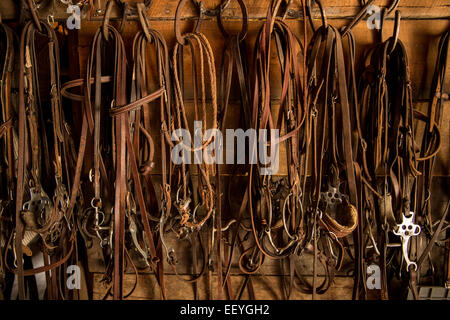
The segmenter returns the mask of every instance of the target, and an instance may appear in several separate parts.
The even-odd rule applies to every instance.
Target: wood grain
[[[450,17],[450,2],[447,0],[409,0],[400,2],[398,9],[402,11],[402,16],[409,19],[442,19]],[[347,18],[353,17],[361,9],[359,0],[322,0],[327,17],[332,19]],[[173,20],[178,2],[177,0],[154,0],[153,4],[148,13],[149,18],[156,20]],[[245,0],[247,6],[250,19],[263,19],[266,15],[266,13],[270,0]],[[69,15],[67,12],[67,7],[57,0],[55,0],[55,8],[51,5],[38,11],[41,17],[46,17],[50,14],[54,15],[56,19],[66,19]],[[13,19],[19,17],[19,7],[13,4],[15,0],[2,0],[0,3],[0,11],[5,19]],[[241,17],[240,8],[236,1],[232,1],[224,13],[224,17],[228,19]],[[198,10],[189,2],[183,11],[183,17],[188,18],[192,18],[198,16]],[[216,7],[220,0],[204,0],[205,8],[212,9]],[[392,0],[381,0],[374,3],[382,8],[389,6]],[[114,20],[120,18],[122,14],[118,8],[113,8],[112,17]],[[292,1],[292,10],[299,11],[299,1]],[[316,19],[320,15],[317,7],[313,7],[313,15]],[[102,20],[102,13],[98,16],[93,16],[92,19],[98,20]],[[138,2],[141,0],[125,0],[125,2],[132,3]],[[101,1],[101,5],[104,10],[106,1]],[[87,15],[82,18],[88,18]]]
[[[281,281],[280,277],[274,276],[254,276],[252,279],[256,300],[272,300],[287,299],[282,293]],[[139,275],[137,285],[135,291],[126,299],[131,300],[156,300],[161,299],[159,287],[153,275]],[[322,295],[318,295],[318,300],[347,300],[351,299],[351,293],[353,285],[353,279],[349,277],[336,277],[334,283],[326,293]],[[166,276],[167,297],[171,300],[190,300],[194,299],[194,293],[191,284],[181,281],[176,276],[170,275]],[[205,281],[198,281],[198,291],[200,300],[208,299],[213,300],[217,291],[217,281],[215,275],[212,278],[212,295],[209,291]],[[104,296],[106,289],[103,283],[100,283],[102,274],[94,274],[94,300],[100,299]],[[124,294],[128,294],[135,283],[135,276],[130,274],[124,275]],[[231,276],[233,292],[237,292],[244,280],[244,276],[235,276]],[[311,295],[302,293],[294,290],[291,300],[311,300]],[[246,300],[250,299],[246,289],[241,299]],[[111,295],[106,299],[111,301]],[[311,282],[311,277],[307,278]]]
[[[438,41],[441,34],[450,27],[450,0],[411,0],[399,2],[402,15],[400,38],[407,50],[415,107],[426,112],[430,88],[430,84],[436,58]],[[444,112],[441,132],[442,144],[436,163],[434,174],[442,177],[434,180],[432,191],[432,201],[437,219],[448,198],[449,179],[443,177],[450,176],[449,160],[450,150],[450,112]],[[266,259],[259,275],[253,277],[257,299],[284,299],[280,275],[285,274],[277,261]],[[178,1],[169,1],[155,0],[153,6],[148,13],[152,26],[163,34],[171,51],[175,43],[173,19]],[[359,0],[324,0],[327,16],[336,27],[347,25],[350,19],[359,9]],[[265,17],[268,1],[246,0],[249,11],[249,32],[245,40],[248,50],[248,58],[250,63],[256,38]],[[334,284],[326,294],[318,297],[320,299],[350,299],[353,279],[345,276],[352,266],[350,258],[346,255],[344,263],[345,267],[339,272]],[[361,70],[365,53],[375,44],[377,32],[368,29],[364,20],[353,29],[356,42],[357,69]],[[129,299],[160,299],[160,293],[154,277],[148,270],[140,270],[137,288]],[[191,285],[179,280],[166,264],[165,272],[168,298],[173,299],[191,299],[195,296]],[[224,43],[216,22],[210,17],[203,22],[202,31],[211,43],[215,56],[216,69],[218,75]],[[79,32],[79,57],[82,75],[85,71],[85,66],[92,36],[96,29],[100,26],[100,21],[82,21],[82,28]],[[99,282],[105,267],[97,243],[89,251],[89,263],[90,271],[94,272],[94,298],[99,299],[105,290]],[[179,260],[178,271],[185,276],[192,273],[192,258],[188,242],[177,241],[176,237],[168,236],[167,242],[175,248]],[[278,102],[280,95],[280,74],[276,56],[276,52],[272,52],[271,96],[274,116],[278,108]],[[230,7],[223,13],[227,20],[226,26],[230,32],[239,32],[241,20],[239,9],[235,1],[231,1]],[[157,186],[160,180],[160,124],[156,122],[151,133],[155,141],[155,164],[152,178]],[[238,128],[240,124],[240,107],[237,101],[238,91],[233,89],[227,128]],[[192,86],[190,79],[191,64],[186,59],[185,66],[187,108],[190,121],[193,121]],[[183,13],[182,31],[186,32],[192,29],[196,12],[192,6],[187,6]],[[127,47],[130,48],[134,36],[139,28],[137,21],[129,21],[125,26],[123,34]],[[235,256],[232,264],[231,275],[234,291],[244,281],[240,274]],[[208,290],[208,277],[199,282],[199,299],[214,298]],[[227,209],[231,212],[237,212],[242,189],[233,190],[232,200]],[[134,284],[134,275],[129,265],[124,280],[125,294]],[[288,24],[302,40],[302,22],[297,19],[288,19]],[[304,274],[310,276],[311,257],[305,256],[303,260],[298,262]],[[286,151],[282,145],[279,176],[286,175]],[[389,37],[393,27],[393,22],[391,17],[385,24],[383,39]],[[151,105],[151,116],[159,120],[159,111],[157,105]],[[237,185],[245,186],[245,170],[242,176],[233,178]],[[311,296],[295,292],[292,299],[311,299]],[[208,8],[214,7],[219,1],[204,1]],[[316,25],[321,23],[316,8],[314,14]],[[385,7],[391,1],[383,0],[375,2]],[[212,280],[214,294],[217,293],[215,275]],[[418,125],[416,135],[420,137],[423,127]],[[232,171],[228,166],[224,172],[229,178]],[[434,254],[441,255],[443,250],[436,248]],[[447,73],[447,88],[450,83],[450,77]],[[157,212],[158,208],[148,208],[152,212]],[[450,102],[446,102],[444,107],[448,110]],[[243,298],[249,298],[246,291]],[[443,266],[435,266],[438,271]],[[129,57],[130,68],[133,63]],[[127,54],[131,58],[131,49]],[[292,10],[299,9],[293,5]]]

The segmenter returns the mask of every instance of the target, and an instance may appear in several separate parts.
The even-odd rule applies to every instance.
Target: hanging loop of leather
[[[417,161],[419,162],[428,160],[436,156],[439,151],[440,151],[441,147],[441,135],[440,130],[438,126],[433,126],[433,130],[434,138],[435,139],[433,144],[435,148],[431,150],[426,154],[416,158]],[[422,121],[426,123],[428,123],[431,121],[429,117],[422,113],[417,110],[414,110],[414,118],[417,120]]]
[[[397,5],[394,5],[387,9],[385,8],[382,9],[381,14],[380,28],[379,35],[379,43],[383,42],[383,38],[384,26],[386,19],[391,12],[397,8],[398,4],[398,2],[397,1]],[[394,50],[398,37],[399,33],[400,21],[401,17],[400,12],[399,10],[396,11],[395,22],[393,32],[393,38],[396,39],[391,48],[393,50]],[[393,51],[389,50],[389,54],[393,53],[391,52]]]
[[[395,22],[393,31],[393,35],[390,41],[391,41],[389,46],[388,49],[389,54],[392,54],[397,44],[398,39],[400,30],[401,13],[398,9],[395,13]]]
[[[316,29],[312,20],[312,9],[314,5],[314,3],[317,3],[318,6],[320,11],[322,22],[322,26],[326,29],[328,25],[326,16],[325,11],[322,4],[320,0],[309,0],[306,7],[307,13],[310,18],[311,19],[309,19],[312,30],[315,32]]]
[[[187,40],[183,38],[181,34],[180,27],[181,14],[184,7],[187,1],[188,0],[181,0],[178,5],[176,10],[175,17],[175,24],[174,26],[176,39],[179,44],[181,45],[185,45],[187,44]],[[193,1],[196,6],[199,10],[199,16],[196,25],[194,29],[194,33],[200,32],[199,31],[201,26],[203,13],[202,12],[201,5],[201,1],[200,3]]]
[[[243,18],[242,26],[241,30],[239,34],[239,41],[242,41],[246,36],[248,29],[248,15],[247,8],[243,0],[237,0],[240,7]],[[219,6],[219,10],[217,18],[219,28],[224,36],[226,38],[230,37],[230,35],[226,30],[223,24],[223,12],[226,6],[231,1],[229,0],[223,0]]]
[[[146,17],[146,10],[147,12],[148,8],[146,8],[144,3],[139,3],[137,4],[136,5],[140,23],[147,41],[151,42],[151,36],[149,32],[149,23],[147,18]]]
[[[105,40],[108,41],[109,37],[109,31],[108,27],[112,10],[113,3],[116,2],[120,6],[121,6],[123,14],[121,24],[118,31],[122,32],[126,21],[126,17],[128,10],[128,4],[124,2],[121,0],[108,0],[107,4],[106,5],[105,14],[103,18],[102,27],[102,33]]]
[[[150,41],[151,37],[149,33],[150,26],[147,17],[148,10],[149,10],[153,3],[153,0],[145,0],[142,2],[136,3],[134,7],[132,3],[124,2],[120,2],[123,8],[123,20],[121,25],[120,30],[121,31],[126,20],[127,15],[138,16],[141,26],[148,41]]]
[[[109,0],[106,5],[105,15],[104,16],[102,26],[102,33],[105,40],[108,41],[109,36],[109,32],[108,28],[112,7],[114,0]]]
[[[39,32],[42,32],[42,27],[40,21],[35,3],[34,4],[33,0],[26,0],[34,23]]]

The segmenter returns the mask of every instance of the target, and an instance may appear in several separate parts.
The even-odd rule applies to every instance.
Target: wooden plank
[[[435,22],[403,20],[401,24],[401,29],[399,39],[404,43],[408,56],[410,74],[414,98],[417,102],[417,107],[426,112],[428,104],[420,101],[429,97],[431,79],[436,58],[438,41],[441,34],[448,28],[449,22],[439,20]],[[359,71],[365,54],[375,44],[376,32],[368,30],[364,23],[360,23],[353,30],[357,44],[356,51],[356,66]],[[442,127],[442,146],[436,164],[434,175],[445,175],[450,174],[447,163],[450,150],[449,121],[449,113],[444,112]],[[218,38],[219,31],[216,23],[211,21],[205,21],[202,30],[210,41],[215,56],[216,72],[218,77],[222,58],[218,53],[223,51],[224,40],[220,35]],[[92,35],[98,27],[99,23],[89,22],[84,25],[79,37],[79,45],[80,62],[84,73]],[[280,96],[281,90],[281,75],[275,52],[272,52],[271,71],[271,94],[273,101],[273,115],[277,110],[277,100]],[[166,39],[169,48],[173,48],[175,42],[173,30],[173,25],[159,21],[152,23],[153,27],[160,31]],[[251,58],[257,34],[263,22],[250,22],[249,27],[249,32],[246,40],[250,65]],[[185,59],[185,95],[188,100],[193,98],[191,75],[191,67],[189,59]],[[229,117],[227,121],[227,128],[239,128],[240,116],[238,112],[239,104],[232,104],[230,108]],[[132,39],[138,27],[136,22],[130,22],[125,27],[123,35],[127,46],[131,50]],[[281,162],[279,175],[287,175],[285,163],[286,155],[285,145],[280,148]],[[288,23],[294,32],[301,38],[302,34],[301,23],[297,21],[289,21]],[[154,174],[160,174],[161,153],[156,151]],[[393,21],[386,21],[384,38],[388,37],[388,33],[393,27]],[[156,105],[150,109],[152,118],[159,119],[159,109]],[[155,125],[152,129],[152,136],[157,138],[160,134],[159,125]],[[238,32],[240,25],[228,23],[230,32]],[[190,120],[193,124],[192,103],[188,101],[187,106]],[[347,23],[343,20],[337,20],[332,23],[339,28]],[[236,89],[232,91],[231,100],[236,101],[239,93]],[[183,26],[183,31],[188,30],[193,25],[186,22]],[[155,139],[156,150],[160,150],[160,139]],[[447,81],[446,87],[450,87],[450,75],[446,75]],[[448,109],[448,101],[443,105]]]
[[[277,276],[254,276],[252,279],[256,300],[272,300],[287,299],[282,293],[281,278]],[[136,289],[126,300],[157,300],[161,299],[159,286],[157,284],[153,275],[139,275]],[[353,283],[353,278],[349,277],[336,277],[333,284],[325,294],[316,296],[318,300],[350,300]],[[166,287],[167,297],[172,300],[190,300],[194,299],[194,292],[191,284],[181,281],[178,277],[171,275],[166,275]],[[217,281],[215,275],[212,278],[212,296],[206,283],[206,279],[198,282],[198,291],[200,300],[208,299],[213,300],[217,294]],[[101,299],[105,292],[105,288],[104,284],[100,282],[102,274],[94,274],[94,300]],[[128,274],[124,276],[124,294],[128,294],[135,284],[135,275]],[[244,280],[244,276],[235,276],[231,276],[233,291],[234,295],[242,284]],[[291,300],[311,300],[311,295],[294,290]],[[250,298],[246,289],[241,299],[246,300]],[[307,277],[307,281],[311,281],[311,277]],[[106,299],[111,301],[111,295]]]
[[[173,268],[164,262],[164,272],[168,275],[173,275],[177,274],[182,275],[188,280],[190,274],[194,274],[192,252],[192,243],[188,240],[180,240],[176,238],[175,234],[172,232],[165,235],[165,240],[169,248],[174,248],[177,262],[176,267],[176,274]],[[284,265],[282,269],[281,264],[281,260],[266,258],[257,275],[275,276],[284,275],[289,275],[287,267],[287,260],[284,260]],[[97,242],[88,252],[89,262],[89,271],[95,273],[101,273],[105,271],[105,265]],[[303,275],[312,276],[313,253],[305,253],[295,259],[296,264],[298,269]],[[133,259],[133,261],[138,268],[140,274],[154,274],[149,268],[145,268],[143,261],[133,246],[129,252]],[[243,274],[239,267],[238,262],[241,256],[241,253],[237,245],[233,254],[230,273],[236,275]],[[343,266],[339,271],[335,271],[337,276],[346,276],[354,265],[349,256],[345,253],[343,262]],[[203,260],[201,253],[197,253],[197,260],[198,272],[200,272]],[[126,274],[133,274],[134,270],[129,262],[126,263]],[[253,241],[250,236],[248,241],[243,241],[244,248],[248,248],[253,245]],[[323,276],[325,273],[321,264],[318,264],[317,274]],[[214,254],[212,258],[212,265],[217,266],[216,255]],[[228,261],[223,261],[225,271]],[[245,232],[241,232],[241,239],[244,239]],[[224,233],[224,237],[226,236],[230,237],[233,235]],[[203,231],[203,239],[207,238]],[[229,244],[224,246],[229,250]],[[225,222],[230,218],[224,219]],[[350,244],[352,241],[349,236]],[[205,247],[207,242],[204,242]],[[223,212],[225,214],[230,212]]]
[[[437,156],[433,174],[436,176],[450,176],[450,169],[448,165],[450,152],[450,112],[444,112],[441,128],[441,148]],[[150,133],[153,138],[155,150],[154,159],[155,166],[150,174],[155,176],[153,179],[158,186],[160,179],[162,159],[160,134],[161,136],[159,120],[155,120],[155,125],[151,127]],[[232,103],[230,107],[229,115],[227,119],[227,129],[237,129],[241,127],[240,121],[241,117],[240,110],[240,105]],[[287,176],[287,164],[286,143],[282,143],[279,150],[279,170],[276,175],[279,176]],[[236,167],[232,165],[223,165],[221,169],[223,174],[227,176],[236,173],[239,175],[246,174],[245,168],[241,165],[236,172]],[[193,115],[193,104],[189,102],[186,106],[188,121],[192,130],[194,118]],[[152,104],[150,110],[150,115],[152,119],[159,119],[159,105]],[[419,102],[415,105],[418,110],[423,112],[427,112],[428,104],[423,102]],[[423,131],[423,122],[417,129],[416,137],[421,138]],[[276,121],[276,115],[279,109],[278,105],[274,103],[272,113]],[[450,109],[450,101],[444,103],[444,110]],[[225,147],[223,161],[226,161],[227,151]],[[312,164],[310,159],[309,169],[308,173],[311,174]],[[197,174],[196,168],[193,169],[192,174]],[[225,134],[224,139],[224,147],[227,140]],[[284,125],[281,132],[284,133]],[[209,120],[212,116],[208,114]],[[171,159],[169,154],[167,160]],[[245,151],[248,152],[248,147]]]

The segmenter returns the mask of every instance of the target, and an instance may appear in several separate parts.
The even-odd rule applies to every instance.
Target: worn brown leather
[[[18,278],[19,299],[26,299],[25,292],[24,276],[45,272],[47,276],[51,278],[51,286],[47,288],[49,298],[57,299],[62,298],[59,287],[64,280],[60,278],[56,270],[70,258],[73,252],[74,242],[74,230],[70,219],[67,215],[68,195],[70,191],[67,187],[69,181],[66,175],[68,169],[67,158],[67,149],[69,137],[65,128],[66,124],[61,104],[58,42],[55,32],[47,23],[40,20],[26,23],[22,33],[20,43],[19,73],[18,150],[15,229],[14,242],[15,259],[17,263],[17,268],[12,268],[7,265],[8,269],[16,274]],[[45,266],[29,270],[23,270],[23,238],[31,234],[37,235],[42,242],[41,250],[48,254],[45,258]],[[46,64],[41,62],[38,67],[37,57],[38,53],[35,49],[37,33],[40,29],[44,32],[40,35],[45,38],[46,51],[49,71],[49,84],[39,83],[39,75]],[[45,127],[44,118],[49,120],[51,128]],[[7,250],[4,257],[5,265],[7,254]],[[45,58],[41,53],[40,59]],[[49,275],[50,270],[54,271]],[[24,219],[26,215],[28,220]]]

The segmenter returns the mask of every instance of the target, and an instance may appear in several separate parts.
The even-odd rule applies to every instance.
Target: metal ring
[[[415,262],[411,262],[407,267],[408,271],[417,271],[417,264]],[[411,268],[409,267],[413,266],[414,268],[414,270],[410,270]]]
[[[102,200],[99,198],[97,198],[93,197],[91,201],[91,207],[94,208],[101,208]],[[96,204],[100,204],[100,206],[95,205],[94,202],[96,202]]]

